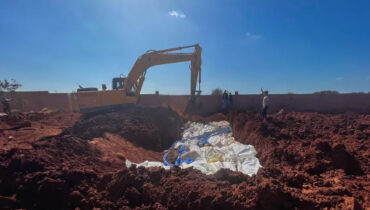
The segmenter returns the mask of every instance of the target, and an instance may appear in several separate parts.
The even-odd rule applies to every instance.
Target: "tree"
[[[212,91],[211,95],[219,95],[219,96],[223,94],[223,93],[222,89],[218,88],[217,88],[213,90]]]
[[[12,79],[9,81],[6,79],[3,80],[0,80],[0,92],[6,92],[4,91],[9,92],[14,91],[23,85],[17,83],[16,80]]]

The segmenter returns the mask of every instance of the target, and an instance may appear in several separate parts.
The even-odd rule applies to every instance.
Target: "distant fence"
[[[370,114],[370,94],[354,93],[349,94],[274,94],[270,95],[270,111],[275,112],[281,109],[288,111],[332,113],[359,113]],[[37,92],[14,92],[8,95],[11,100],[11,108],[21,111],[38,111],[46,107],[55,110],[71,111],[71,106],[69,100],[69,94],[65,93],[49,93],[45,91],[39,91]],[[190,96],[184,95],[167,95],[143,94],[140,98],[140,106],[151,107],[162,106],[166,107],[168,106],[177,111],[181,112],[185,110]],[[233,109],[240,109],[254,111],[260,111],[261,107],[262,95],[233,95]],[[206,114],[216,112],[221,109],[221,96],[208,95],[200,96],[200,101],[202,113]]]

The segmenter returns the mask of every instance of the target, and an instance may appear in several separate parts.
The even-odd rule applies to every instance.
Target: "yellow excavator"
[[[112,79],[112,90],[107,90],[104,87],[102,91],[98,91],[97,88],[84,88],[80,87],[77,91],[69,95],[70,108],[75,111],[86,112],[92,111],[113,106],[128,104],[135,104],[138,102],[145,77],[147,71],[150,67],[158,65],[182,62],[190,61],[191,84],[190,91],[190,98],[189,105],[193,106],[197,102],[197,98],[200,94],[201,72],[201,53],[202,49],[198,44],[193,45],[162,50],[149,50],[138,58],[127,77],[121,76]],[[174,52],[188,48],[194,48],[193,53],[186,53]],[[198,82],[198,90],[196,88]]]

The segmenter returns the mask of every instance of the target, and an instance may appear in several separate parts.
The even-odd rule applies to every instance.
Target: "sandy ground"
[[[5,209],[19,208],[36,209],[90,209],[95,207],[106,209],[132,208],[181,209],[304,209],[362,209],[369,208],[370,177],[369,160],[370,115],[326,115],[314,113],[286,113],[270,115],[268,123],[262,124],[259,113],[235,112],[225,115],[220,113],[205,117],[195,116],[180,116],[172,110],[160,108],[128,108],[83,115],[76,113],[44,113],[22,114],[0,119],[0,208]],[[126,158],[134,162],[140,162],[144,160],[161,160],[164,152],[173,142],[181,137],[181,126],[188,120],[205,122],[227,120],[231,123],[235,138],[242,143],[254,145],[263,168],[252,177],[223,169],[214,175],[206,176],[193,169],[182,170],[175,168],[167,171],[159,168],[126,168],[124,163]]]

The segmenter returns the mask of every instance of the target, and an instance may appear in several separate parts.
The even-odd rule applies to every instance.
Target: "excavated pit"
[[[169,208],[194,209],[318,209],[326,208],[347,209],[364,209],[370,206],[368,195],[370,190],[369,171],[369,159],[370,115],[326,115],[314,113],[295,113],[271,114],[268,124],[262,124],[259,113],[237,112],[226,115],[219,113],[208,117],[192,116],[180,117],[170,109],[158,108],[130,108],[105,111],[81,116],[75,113],[58,113],[25,115],[9,121],[0,119],[0,206],[4,209],[22,208],[33,209],[90,209],[95,207],[104,209],[133,208],[146,209],[150,208],[163,209]],[[171,144],[181,136],[181,126],[187,120],[204,122],[227,120],[231,123],[235,139],[245,144],[254,144],[263,168],[259,169],[257,175],[249,176],[223,169],[212,175],[205,175],[194,169],[181,169],[176,167],[169,170],[158,168],[126,167],[124,163],[126,158],[134,162],[140,162],[147,159],[161,161],[164,149],[168,149]]]
[[[116,134],[126,139],[139,147],[160,152],[169,148],[174,141],[180,139],[182,130],[181,130],[184,120],[174,111],[170,109],[158,108],[143,108],[128,107],[124,108],[119,108],[87,114],[81,117],[81,118],[72,128],[67,131],[72,135],[88,140],[99,137],[103,137],[107,133]]]

